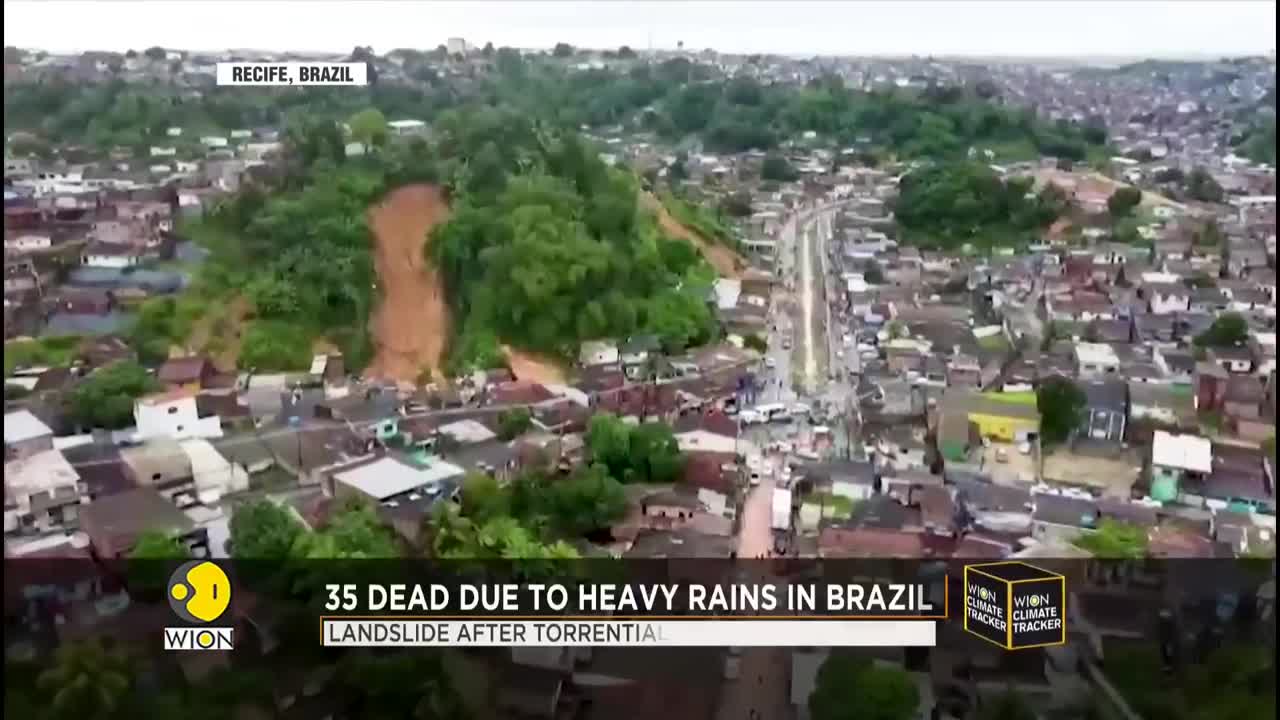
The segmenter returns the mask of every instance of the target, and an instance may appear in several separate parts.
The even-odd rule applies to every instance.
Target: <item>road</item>
[[[818,302],[827,303],[825,248],[832,232],[832,206],[792,216],[779,232],[777,253],[778,286],[772,299],[768,357],[774,368],[759,402],[806,402],[840,383],[828,383],[825,371],[831,356],[830,307],[817,307]],[[792,716],[788,687],[790,652],[783,648],[741,648],[739,678],[725,684],[717,716],[719,720],[771,720]],[[773,546],[771,523],[772,494],[778,477],[766,472],[760,485],[749,489],[741,510],[737,552],[756,579],[774,579],[772,564],[752,560],[769,554]],[[802,440],[811,434],[807,420],[799,419],[792,423],[752,426],[746,434],[763,448],[773,440]]]
[[[808,222],[800,232],[801,242],[798,250],[800,271],[798,279],[800,302],[800,322],[802,330],[798,351],[803,360],[801,384],[806,392],[812,393],[816,390],[818,382],[817,344],[815,340],[815,295],[818,289],[814,271],[813,222]]]
[[[789,652],[784,648],[744,647],[739,649],[739,677],[735,680],[729,680],[723,685],[717,720],[761,720],[788,717],[790,713],[788,684],[789,672]],[[754,558],[767,556],[772,546],[770,523],[772,494],[775,487],[773,476],[769,475],[757,486],[750,489],[742,509],[742,522],[737,544],[738,555],[747,571],[744,581],[751,582],[774,580],[772,565]]]

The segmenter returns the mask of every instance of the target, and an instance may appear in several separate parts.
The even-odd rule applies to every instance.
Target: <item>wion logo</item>
[[[964,571],[964,626],[966,631],[1010,650],[1065,644],[1066,639],[1065,614],[1065,577],[1018,561],[1010,561],[965,566]]]
[[[228,577],[221,567],[210,561],[191,561],[180,566],[170,577],[167,590],[170,607],[179,618],[192,625],[188,627],[168,627],[164,629],[164,650],[230,650],[233,645],[233,628],[221,626],[206,626],[220,618],[228,608],[231,596],[231,585]]]

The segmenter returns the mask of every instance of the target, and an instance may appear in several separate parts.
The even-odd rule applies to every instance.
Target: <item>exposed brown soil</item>
[[[211,308],[196,321],[184,347],[171,348],[170,355],[179,356],[195,353],[207,354],[217,369],[226,373],[236,369],[245,325],[253,310],[252,304],[246,296],[237,293],[222,307],[221,311]]]
[[[543,358],[529,352],[517,350],[509,346],[504,346],[508,364],[514,376],[520,381],[541,383],[560,384],[565,383],[566,379],[564,371],[560,365],[551,360]]]
[[[644,192],[641,197],[644,207],[654,212],[660,227],[671,236],[686,240],[695,246],[711,266],[722,276],[729,278],[740,278],[747,262],[731,249],[707,239],[697,232],[683,225],[671,215],[657,198],[650,193]]]
[[[427,367],[438,377],[449,329],[448,310],[439,271],[423,258],[428,231],[448,217],[448,206],[439,186],[419,184],[398,188],[369,210],[369,222],[374,238],[375,265],[380,301],[372,316],[371,329],[375,346],[374,358],[365,375],[403,382],[414,382]]]

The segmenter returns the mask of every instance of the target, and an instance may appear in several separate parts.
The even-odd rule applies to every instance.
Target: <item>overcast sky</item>
[[[4,44],[58,51],[143,49],[149,46],[199,50],[234,48],[345,51],[356,45],[372,45],[378,53],[400,47],[430,49],[454,36],[472,42],[542,49],[561,41],[584,47],[674,48],[680,40],[687,49],[798,54],[891,55],[916,54],[1030,57],[1195,57],[1270,53],[1275,47],[1277,3],[1260,1],[1110,1],[1052,2],[1047,0],[850,2],[768,2],[761,0],[706,2],[627,2],[604,0],[593,2],[340,2],[336,0],[139,2],[47,0],[5,0]]]

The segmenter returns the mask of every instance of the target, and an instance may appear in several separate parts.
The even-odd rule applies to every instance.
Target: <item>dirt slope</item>
[[[643,206],[655,213],[660,227],[671,236],[686,240],[695,246],[712,267],[722,276],[728,278],[740,278],[746,263],[740,256],[731,249],[703,238],[700,234],[678,222],[665,208],[659,200],[650,193],[644,192],[641,196]]]
[[[171,348],[171,355],[182,356],[194,353],[209,355],[217,369],[225,372],[234,370],[237,366],[244,326],[252,311],[252,304],[245,295],[237,294],[216,310],[212,304],[208,311],[199,318],[192,328],[184,347]]]
[[[448,310],[439,272],[424,259],[424,239],[431,228],[447,219],[448,208],[440,187],[420,184],[399,188],[369,210],[369,222],[374,237],[375,267],[378,279],[379,303],[372,316],[371,331],[375,347],[375,357],[365,375],[413,383],[427,367],[438,377],[449,332]]]
[[[509,366],[513,374],[519,381],[555,384],[565,384],[566,376],[562,367],[553,361],[525,351],[520,351],[504,344],[503,348],[506,354]]]

